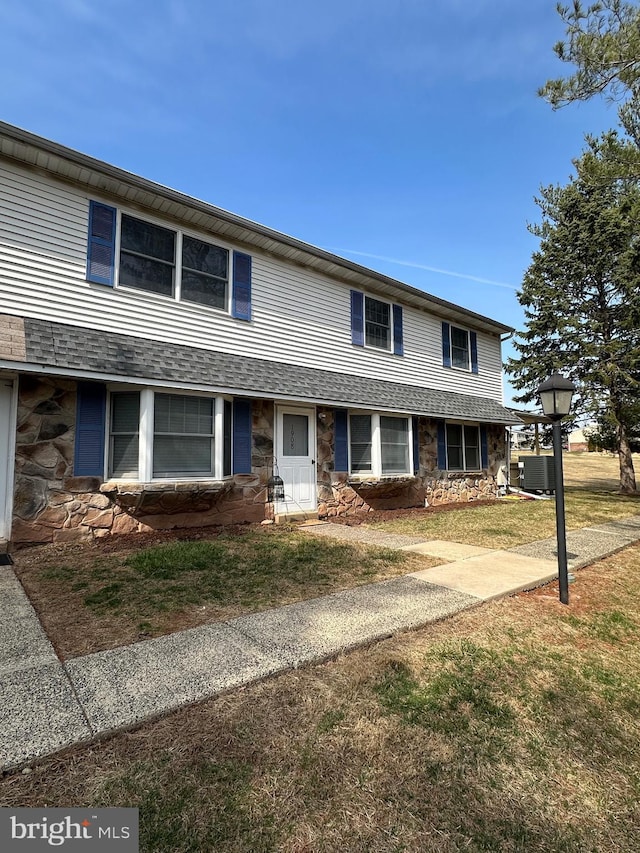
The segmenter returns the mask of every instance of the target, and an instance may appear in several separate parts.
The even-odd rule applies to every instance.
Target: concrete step
[[[275,513],[274,518],[275,524],[291,522],[301,522],[313,520],[318,520],[318,515],[317,511],[307,511],[297,510],[297,511],[286,513]]]

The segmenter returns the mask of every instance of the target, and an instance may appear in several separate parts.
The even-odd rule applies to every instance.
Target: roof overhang
[[[119,384],[140,384],[274,400],[316,404],[333,407],[421,415],[439,419],[509,425],[518,420],[497,401],[487,398],[371,378],[324,369],[306,367],[114,333],[31,318],[23,318],[24,351],[19,360],[0,360],[0,368],[16,372],[38,373]]]
[[[290,236],[81,153],[6,123],[0,121],[0,156],[33,170],[85,189],[104,198],[128,205],[132,208],[155,213],[174,222],[213,234],[230,241],[343,281],[353,287],[374,292],[390,299],[398,299],[420,310],[426,310],[446,320],[472,326],[494,336],[512,333],[513,328],[439,298],[399,281]]]
[[[508,408],[508,411],[517,416],[524,425],[541,424],[550,424],[552,422],[546,415],[512,408]]]

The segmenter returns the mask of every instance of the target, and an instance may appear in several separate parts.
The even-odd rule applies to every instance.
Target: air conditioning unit
[[[522,456],[520,461],[523,465],[521,484],[524,491],[535,492],[555,492],[555,464],[553,456]]]

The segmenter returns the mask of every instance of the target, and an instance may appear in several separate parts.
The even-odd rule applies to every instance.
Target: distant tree
[[[575,164],[577,173],[566,186],[544,187],[537,201],[543,220],[529,229],[541,242],[525,275],[518,299],[525,309],[526,327],[513,342],[518,355],[506,363],[515,388],[524,392],[516,400],[527,403],[534,399],[537,386],[556,369],[571,377],[578,387],[576,410],[612,427],[620,464],[620,490],[628,494],[637,490],[628,435],[637,424],[640,371],[640,191],[635,180],[593,180],[594,175],[607,174],[611,164],[606,160],[604,139],[593,142]],[[589,179],[584,178],[588,166]]]
[[[615,423],[605,414],[599,421],[597,429],[589,434],[589,449],[603,449],[613,452],[617,452],[617,432]],[[630,448],[633,453],[640,453],[640,404],[636,404],[635,409],[630,420],[627,435]]]

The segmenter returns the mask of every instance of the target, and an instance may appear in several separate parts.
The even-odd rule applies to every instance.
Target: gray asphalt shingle
[[[348,407],[380,408],[440,418],[455,418],[513,425],[518,420],[496,401],[481,397],[449,392],[324,370],[241,356],[114,333],[108,333],[54,322],[25,318],[27,360],[32,363],[68,369],[84,368],[88,373],[107,374],[153,381],[205,385],[240,393],[292,400],[298,399]]]

